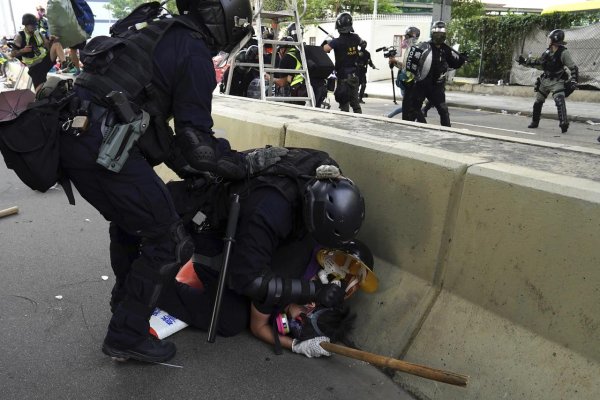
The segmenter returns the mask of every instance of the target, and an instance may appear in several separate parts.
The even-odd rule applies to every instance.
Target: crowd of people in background
[[[52,25],[47,16],[45,7],[38,5],[36,9],[36,14],[28,13],[23,15],[21,21],[22,29],[11,39],[3,36],[2,43],[2,49],[0,57],[0,74],[6,79],[6,63],[12,59],[17,59],[26,66],[36,92],[40,90],[43,85],[47,80],[47,73],[69,73],[75,76],[80,75],[82,66],[80,62],[78,52],[84,48],[87,40],[83,40],[67,49],[63,48],[63,38],[53,34],[50,29]],[[72,0],[71,5],[72,9],[69,15],[73,16],[72,24],[76,24],[83,28],[77,18],[76,2]],[[79,4],[83,0],[78,0]],[[61,20],[61,24],[66,23]]]

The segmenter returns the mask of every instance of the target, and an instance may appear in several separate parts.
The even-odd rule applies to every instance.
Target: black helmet
[[[292,23],[288,26],[286,31],[286,35],[293,38],[294,41],[299,41],[298,38],[298,29],[297,31],[295,22],[293,23]],[[304,31],[304,28],[301,24],[300,29],[300,31],[303,35]]]
[[[433,23],[431,30],[431,38],[434,43],[435,44],[439,44],[437,45],[444,43],[446,39],[446,26],[445,22],[441,21],[437,21]]]
[[[353,20],[351,14],[347,12],[343,12],[337,16],[335,27],[337,31],[338,30],[339,33],[348,33],[353,32],[352,26]]]
[[[32,14],[28,13],[22,16],[22,25],[24,26],[29,25],[33,25],[37,26],[38,24],[38,20],[36,16]]]
[[[548,38],[550,39],[550,43],[553,44],[564,45],[565,34],[563,30],[559,29],[555,29],[549,33]]]
[[[221,51],[229,52],[247,33],[251,29],[252,19],[252,10],[250,0],[176,0],[177,8],[181,15],[188,14],[203,26],[213,39],[206,42],[213,53],[215,54]]]
[[[350,179],[343,178],[339,179],[315,179],[307,185],[304,194],[304,220],[307,229],[321,245],[335,247],[354,239],[362,224],[365,213],[364,200],[357,186]]]
[[[405,32],[405,36],[418,39],[420,36],[420,31],[417,27],[411,26],[412,27],[408,27]]]
[[[367,42],[364,40],[362,40],[359,44],[359,45],[363,50],[366,49],[367,45]]]

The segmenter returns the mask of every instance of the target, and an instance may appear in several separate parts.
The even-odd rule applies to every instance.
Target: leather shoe
[[[176,346],[171,342],[160,340],[154,337],[149,336],[136,345],[128,348],[124,348],[111,344],[106,339],[102,346],[102,352],[107,355],[118,361],[125,361],[129,359],[132,359],[144,362],[164,362],[169,360],[176,354]]]

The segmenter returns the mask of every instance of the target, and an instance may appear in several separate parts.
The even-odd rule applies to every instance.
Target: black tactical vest
[[[351,33],[349,34],[342,34],[336,39],[341,45],[334,51],[335,59],[335,68],[338,79],[345,79],[349,73],[356,73],[356,64],[358,60],[358,49],[361,39],[357,34]]]
[[[95,103],[107,107],[104,97],[113,90],[122,91],[128,99],[149,113],[151,118],[149,127],[137,144],[146,158],[154,166],[166,160],[173,140],[173,132],[167,122],[171,107],[171,99],[152,83],[153,75],[153,57],[156,46],[168,30],[178,23],[190,29],[190,34],[204,37],[197,26],[188,18],[184,16],[151,20],[142,29],[129,29],[113,37],[99,36],[92,39],[81,52],[81,59],[86,68],[79,76],[75,84],[88,90],[92,93]]]
[[[559,46],[556,52],[552,53],[550,49],[547,49],[544,53],[542,57],[542,62],[543,70],[551,77],[558,77],[564,73],[564,65],[561,60],[562,51],[566,50],[564,46]]]

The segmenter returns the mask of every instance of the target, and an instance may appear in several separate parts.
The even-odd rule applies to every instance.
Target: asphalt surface
[[[534,94],[533,89],[531,97],[508,96],[468,93],[448,90],[446,93],[446,101],[449,106],[475,109],[487,111],[502,112],[531,116],[532,108],[534,100]],[[567,99],[567,108],[569,120],[573,121],[584,122],[590,121],[595,122],[600,122],[600,103],[588,102],[578,102]],[[383,80],[385,81],[368,82],[365,92],[371,97],[375,97],[393,99],[393,92],[391,80]],[[548,98],[542,111],[542,119],[557,119],[557,114],[553,99]],[[396,97],[400,105],[401,98],[398,88],[396,88]]]
[[[412,399],[385,374],[368,364],[337,355],[324,359],[310,359],[287,351],[281,356],[274,355],[272,347],[257,340],[248,332],[232,338],[217,337],[215,344],[207,343],[207,333],[188,327],[171,337],[179,350],[169,365],[147,364],[132,361],[121,363],[113,361],[100,350],[110,316],[108,302],[110,291],[114,282],[108,254],[108,223],[78,195],[76,206],[70,206],[60,186],[43,194],[29,190],[1,160],[0,165],[0,211],[18,205],[20,213],[0,218],[0,398],[13,400],[40,399],[287,399]]]

